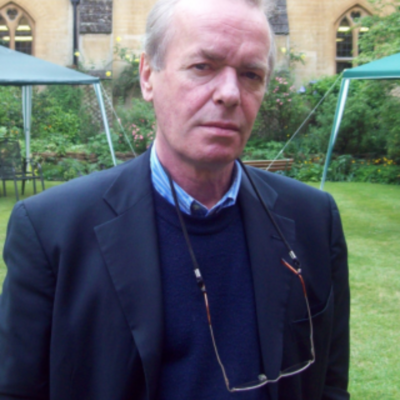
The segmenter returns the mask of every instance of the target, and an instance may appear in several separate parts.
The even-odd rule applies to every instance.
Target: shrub
[[[253,128],[253,135],[261,137],[268,140],[281,141],[285,141],[295,130],[301,123],[307,114],[308,108],[304,103],[302,97],[298,96],[289,78],[283,73],[273,76],[263,100]]]
[[[396,140],[400,118],[394,110],[399,107],[399,100],[390,94],[393,87],[393,82],[373,81],[364,81],[351,81],[350,88],[345,110],[334,150],[338,154],[352,154],[358,157],[369,155],[370,157],[387,156],[389,148],[393,148],[397,145],[390,145],[391,140],[396,144]],[[326,152],[333,123],[337,102],[339,87],[336,87],[317,110],[307,126],[294,142],[293,151],[300,154],[307,155]],[[304,96],[307,102],[312,105],[321,99],[325,91],[333,81],[334,77],[328,77],[307,86]]]
[[[22,104],[21,89],[20,87],[6,86],[0,86],[0,126],[6,127],[8,134],[14,134],[16,138],[22,138],[23,126]]]
[[[55,163],[51,163],[47,162],[42,165],[42,170],[44,179],[48,180],[63,181],[67,181],[86,174],[90,172],[90,169],[87,162],[77,160],[69,158],[67,158]]]
[[[139,58],[131,51],[127,48],[121,48],[118,43],[114,49],[114,54],[116,54],[117,58],[125,63],[125,67],[117,78],[113,80],[113,95],[116,97],[121,97],[125,101],[127,97],[129,92],[134,91],[140,91],[139,64]]]
[[[341,155],[333,159],[328,169],[327,180],[332,181],[367,182],[389,184],[400,184],[400,167],[391,159],[385,157],[376,159],[355,159],[350,155]],[[325,159],[325,157],[316,157],[303,160],[298,159],[290,171],[285,172],[286,175],[302,181],[315,182],[321,181]]]
[[[36,138],[52,140],[54,134],[63,135],[66,139],[72,143],[77,143],[81,138],[80,134],[81,124],[81,107],[82,91],[80,87],[61,86],[49,87],[44,90],[39,92],[35,89],[33,97],[32,126],[32,138]]]
[[[141,99],[134,98],[132,100],[130,108],[125,107],[121,104],[117,109],[117,113],[120,119],[121,126],[123,126],[128,139],[134,149],[135,153],[140,154],[145,151],[154,139],[156,128],[156,122],[154,110],[151,104]],[[126,144],[126,140],[121,132],[119,135],[119,140],[120,144],[125,146],[125,151],[129,151],[129,148]],[[114,131],[121,131],[117,121],[114,125]]]
[[[244,150],[242,158],[245,160],[270,160],[275,158],[284,145],[284,143],[282,142],[269,141],[262,137],[252,136],[248,142]],[[283,156],[279,157],[283,159]]]

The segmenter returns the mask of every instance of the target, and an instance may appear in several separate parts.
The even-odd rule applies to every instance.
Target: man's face
[[[169,43],[163,68],[160,72],[150,71],[145,79],[142,72],[142,86],[144,98],[153,102],[157,119],[157,132],[156,147],[161,160],[173,160],[190,164],[196,168],[218,168],[229,164],[240,155],[250,135],[252,127],[264,95],[268,65],[269,38],[266,18],[260,10],[241,1],[223,0],[204,0],[200,2],[189,0],[182,0],[177,7],[172,24],[173,36]],[[141,65],[141,71],[146,69]]]

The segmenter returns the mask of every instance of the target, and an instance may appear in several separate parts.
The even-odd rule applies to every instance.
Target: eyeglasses
[[[199,270],[195,270],[196,278],[201,290],[202,290],[204,297],[207,314],[208,323],[211,335],[213,345],[217,360],[221,369],[227,390],[232,393],[237,392],[249,391],[260,388],[270,383],[274,383],[285,377],[289,377],[300,373],[307,369],[312,364],[315,362],[315,353],[313,335],[313,327],[309,303],[305,284],[300,269],[297,270],[286,261],[282,259],[281,263],[299,278],[300,283],[301,283],[307,310],[310,333],[310,347],[311,359],[297,364],[282,371],[279,374],[276,378],[270,379],[264,374],[260,374],[256,380],[235,387],[231,387],[225,368],[220,358],[212,326],[210,310],[207,293],[203,279]]]
[[[235,387],[231,387],[225,368],[220,357],[213,329],[209,304],[206,287],[199,268],[187,231],[179,205],[174,185],[168,171],[166,170],[180,223],[194,267],[194,272],[198,286],[203,294],[211,337],[216,357],[222,373],[227,390],[232,393],[239,392],[248,391],[260,388],[270,383],[274,383],[285,377],[289,377],[298,374],[302,372],[315,362],[315,352],[313,336],[313,326],[308,298],[305,284],[301,272],[300,263],[287,241],[266,205],[246,168],[240,160],[238,160],[247,176],[263,207],[289,251],[289,255],[297,268],[295,268],[282,258],[281,263],[298,277],[303,291],[308,317],[310,336],[310,349],[311,359],[297,364],[289,368],[282,370],[276,378],[269,379],[265,374],[260,374],[256,380]]]

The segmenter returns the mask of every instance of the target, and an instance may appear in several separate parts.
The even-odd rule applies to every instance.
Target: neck
[[[173,157],[165,153],[157,144],[157,139],[155,143],[157,155],[161,163],[171,176],[173,180],[191,196],[209,209],[213,207],[224,195],[228,190],[232,182],[232,177],[234,165],[234,161],[223,165],[213,165],[207,164],[204,166],[198,163],[192,163],[180,158]]]

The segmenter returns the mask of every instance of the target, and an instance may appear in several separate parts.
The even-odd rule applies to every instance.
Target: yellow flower
[[[108,77],[110,77],[112,74],[112,72],[110,71],[108,71],[104,74]]]
[[[81,56],[80,55],[80,53],[81,52],[77,51],[73,54],[77,57]]]
[[[116,39],[117,42],[120,42],[121,41],[121,37],[119,35]]]
[[[288,50],[284,47],[283,48],[282,46],[281,51],[284,55],[287,51]]]

